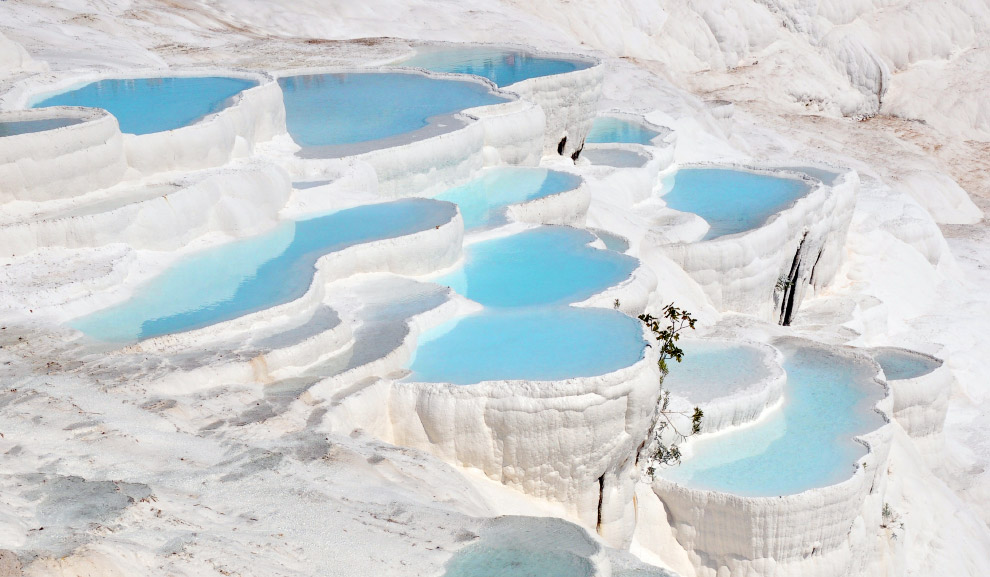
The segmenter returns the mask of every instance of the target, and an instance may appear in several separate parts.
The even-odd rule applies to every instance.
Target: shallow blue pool
[[[611,251],[600,250],[587,245],[596,239],[590,232],[566,227],[547,226],[533,229],[514,235],[476,243],[466,248],[466,263],[461,267],[432,281],[450,287],[460,294],[489,307],[518,307],[540,305],[566,304],[581,301],[628,278],[637,265],[637,259]]]
[[[84,119],[63,117],[61,118],[53,118],[32,120],[16,121],[0,121],[0,137],[10,136],[47,131],[82,123]]]
[[[923,376],[932,372],[942,364],[938,361],[922,355],[894,348],[878,348],[873,351],[874,358],[883,370],[887,380],[894,380],[911,379]]]
[[[122,132],[132,134],[145,134],[170,130],[189,125],[210,114],[215,113],[229,106],[233,96],[258,84],[255,80],[223,77],[170,77],[163,78],[109,79],[91,83],[76,89],[50,96],[34,103],[31,107],[64,106],[81,106],[105,109],[116,117]]]
[[[342,146],[381,140],[407,134],[428,127],[438,134],[459,127],[462,123],[447,117],[468,108],[504,102],[509,98],[493,93],[489,87],[477,82],[430,78],[421,74],[358,72],[292,76],[280,78],[279,83],[283,91],[288,132],[296,143],[303,147],[322,148],[329,154],[340,154]]]
[[[638,168],[643,166],[649,161],[649,157],[630,150],[615,148],[594,148],[584,150],[581,157],[595,165],[608,166],[616,168]]]
[[[538,56],[519,50],[464,46],[462,47],[426,47],[418,49],[416,55],[402,62],[402,66],[415,67],[437,72],[469,74],[485,77],[501,88],[531,78],[554,75],[589,68],[593,64],[583,60]]]
[[[592,128],[584,142],[589,143],[632,143],[650,145],[653,139],[660,135],[660,133],[647,127],[643,124],[611,116],[602,116],[595,118]]]
[[[694,445],[694,454],[680,465],[661,471],[664,477],[695,488],[715,490],[746,496],[773,496],[798,493],[808,489],[839,483],[852,476],[854,464],[866,453],[866,448],[853,440],[854,436],[872,431],[884,424],[883,418],[872,408],[884,394],[882,388],[873,381],[874,369],[869,364],[808,347],[784,350],[787,376],[784,406],[756,424],[710,438],[699,439]]]
[[[529,517],[506,516],[488,520],[480,531],[480,539],[456,551],[446,565],[445,577],[590,577],[596,573],[591,557],[602,550],[581,528],[560,519]]]
[[[811,191],[809,185],[804,181],[793,178],[780,177],[740,170],[709,168],[685,168],[677,171],[673,176],[673,188],[662,197],[672,209],[697,214],[711,226],[704,240],[747,231],[761,226],[771,217]]]
[[[126,302],[73,321],[72,326],[95,338],[106,341],[125,342],[200,328],[294,300],[302,296],[310,287],[318,258],[328,253],[373,240],[397,237],[432,228],[447,222],[453,217],[455,208],[452,204],[422,199],[410,199],[380,204],[361,206],[305,220],[285,222],[266,234],[217,247],[185,258],[137,290],[136,295]]]
[[[764,351],[755,346],[717,341],[687,340],[679,342],[685,354],[681,363],[674,361],[669,363],[670,373],[664,380],[665,387],[673,393],[695,403],[702,403],[731,394],[752,385],[769,376],[770,370],[764,363]]]
[[[613,310],[606,309],[558,306],[532,308],[487,310],[481,313],[451,321],[424,334],[409,364],[412,373],[406,380],[428,382],[444,382],[467,385],[489,380],[557,380],[575,377],[601,375],[632,365],[641,358],[646,344],[642,336],[640,321]]]
[[[575,174],[538,168],[518,167],[502,167],[486,170],[481,177],[466,184],[441,193],[435,198],[455,203],[460,207],[466,229],[476,229],[506,223],[505,208],[510,205],[548,196],[576,188],[581,185],[581,178]]]

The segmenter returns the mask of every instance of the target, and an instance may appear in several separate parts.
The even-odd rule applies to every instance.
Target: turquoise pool
[[[487,78],[501,88],[531,78],[561,74],[591,67],[593,63],[582,60],[539,56],[518,50],[471,46],[420,47],[414,56],[400,63],[404,66],[421,68],[436,72],[470,74]]]
[[[592,128],[584,142],[589,143],[632,143],[646,145],[650,145],[653,139],[660,135],[660,133],[647,127],[643,124],[611,116],[601,116],[594,119]]]
[[[54,118],[30,120],[18,121],[0,121],[0,137],[11,136],[46,131],[82,123],[84,119],[63,117],[61,118]]]
[[[662,197],[666,204],[675,210],[697,214],[711,226],[703,240],[709,240],[754,229],[761,226],[771,217],[810,192],[810,186],[803,180],[739,170],[712,168],[685,168],[677,171],[673,176],[673,188]]]
[[[457,204],[460,208],[466,229],[477,229],[505,223],[507,219],[505,210],[508,205],[520,203],[577,188],[582,183],[579,176],[569,173],[538,168],[518,167],[501,167],[486,170],[481,177],[466,184],[441,193],[435,198]]]
[[[429,135],[447,132],[464,124],[451,116],[467,108],[504,102],[510,98],[493,93],[488,86],[474,81],[433,78],[414,73],[353,72],[281,77],[278,82],[283,92],[288,132],[295,142],[314,155],[337,156],[362,152],[371,148],[354,145],[399,137],[429,128]],[[387,146],[389,142],[381,142],[381,147]]]
[[[664,380],[665,387],[676,395],[687,399],[693,403],[705,403],[746,388],[769,376],[771,370],[764,363],[765,351],[754,346],[736,343],[730,343],[718,341],[684,340],[679,343],[685,354],[681,363],[671,362],[669,375]]]
[[[409,364],[412,373],[406,380],[426,382],[444,382],[465,385],[491,380],[558,380],[575,377],[601,375],[632,365],[642,357],[645,346],[639,321],[614,310],[558,306],[516,309],[490,310],[451,321],[424,334]]]
[[[628,278],[638,263],[634,258],[611,251],[600,250],[587,245],[596,239],[591,233],[583,230],[559,226],[545,226],[509,236],[476,243],[467,247],[465,264],[456,270],[433,280],[487,307],[498,308],[567,304],[583,300]]]
[[[456,551],[446,565],[445,577],[590,577],[597,573],[590,559],[602,549],[581,528],[560,519],[512,516],[490,519],[480,530],[480,539]]]
[[[102,341],[127,342],[200,328],[295,300],[305,294],[312,282],[316,261],[323,255],[365,242],[407,235],[444,224],[454,216],[455,208],[452,204],[422,199],[410,199],[347,209],[305,220],[284,222],[269,233],[219,246],[185,258],[140,288],[130,300],[81,318],[71,323],[74,328]]]
[[[852,438],[879,428],[885,422],[874,406],[884,395],[883,388],[873,380],[875,368],[869,363],[806,346],[783,348],[787,378],[783,406],[755,424],[694,442],[692,455],[677,466],[661,471],[664,477],[694,488],[714,490],[746,496],[762,497],[792,494],[841,482],[850,477],[858,460],[866,453],[866,448]]]
[[[940,366],[941,362],[929,357],[901,349],[884,347],[873,350],[874,358],[882,368],[887,380],[898,380],[918,378],[932,372]]]
[[[33,103],[32,107],[37,108],[51,106],[81,106],[105,109],[116,118],[122,132],[139,135],[176,129],[192,124],[210,114],[218,112],[231,104],[232,97],[247,89],[258,85],[256,81],[247,79],[211,76],[207,77],[177,77],[122,79],[110,79],[94,82],[76,89],[49,96]]]

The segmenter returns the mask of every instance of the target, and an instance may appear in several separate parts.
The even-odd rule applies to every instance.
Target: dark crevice
[[[601,534],[604,491],[605,474],[598,478],[599,488],[599,499],[597,513],[597,520],[596,531]]]
[[[577,161],[579,157],[583,150],[584,144],[584,142],[582,142],[581,146],[571,154],[571,157],[572,161]]]
[[[824,246],[819,252],[813,265],[809,277],[809,284],[814,285],[815,283],[815,276],[818,264],[821,258],[824,251]]]
[[[559,142],[557,149],[558,156],[559,155],[563,155],[565,146],[566,146],[567,138],[565,135]]]
[[[784,290],[782,300],[779,324],[785,326],[789,326],[792,320],[795,304],[801,268],[801,258],[802,252],[808,233],[805,232],[799,244],[793,259],[791,267]]]

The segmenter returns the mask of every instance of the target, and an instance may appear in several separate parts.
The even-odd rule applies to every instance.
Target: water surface
[[[832,354],[816,348],[800,346],[784,350],[787,376],[783,406],[755,424],[697,440],[693,445],[694,453],[679,466],[664,469],[661,474],[665,477],[694,488],[715,490],[746,496],[774,496],[792,494],[841,482],[852,476],[855,465],[867,451],[853,437],[875,430],[885,423],[873,407],[884,394],[882,387],[873,381],[874,369],[871,364]]]
[[[80,118],[64,117],[52,118],[32,120],[14,121],[0,121],[0,137],[11,136],[46,131],[82,123],[84,120]]]
[[[464,46],[462,47],[425,47],[417,50],[417,54],[401,63],[402,66],[415,67],[437,72],[470,74],[487,78],[501,88],[527,79],[560,74],[589,68],[593,63],[580,60],[554,57],[542,57],[518,50]]]
[[[500,167],[487,170],[478,178],[466,184],[441,193],[435,198],[457,204],[460,208],[466,229],[478,229],[506,223],[506,206],[552,195],[577,188],[582,183],[579,176],[569,173],[538,168],[520,167]]]
[[[712,168],[686,168],[678,170],[673,176],[674,182],[672,189],[661,198],[673,209],[697,214],[711,226],[704,240],[747,231],[760,227],[773,215],[781,211],[810,192],[810,186],[803,180],[739,170]]]
[[[189,125],[210,114],[218,112],[231,104],[233,96],[258,84],[255,80],[214,76],[208,77],[181,77],[118,79],[108,79],[94,82],[78,88],[50,96],[34,103],[32,107],[63,106],[81,106],[105,109],[116,118],[122,132],[132,134],[145,134],[176,129]]]
[[[444,224],[453,217],[454,208],[451,204],[422,199],[410,199],[347,209],[305,220],[284,222],[268,233],[209,249],[186,257],[138,289],[129,301],[73,321],[72,326],[100,340],[125,342],[200,328],[292,301],[304,295],[311,285],[317,260],[323,255],[365,242],[407,235]]]

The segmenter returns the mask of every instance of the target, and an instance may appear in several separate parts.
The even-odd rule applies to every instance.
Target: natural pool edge
[[[760,227],[739,233],[702,241],[659,242],[658,247],[700,285],[718,310],[754,314],[762,319],[789,324],[808,288],[819,290],[829,284],[842,263],[843,248],[854,209],[859,182],[858,173],[849,171],[842,174],[831,187],[809,177],[817,186],[782,210],[773,215]],[[799,175],[791,171],[783,171],[772,166],[730,163],[689,163],[678,168],[721,168],[773,175]],[[777,284],[780,278],[790,281],[782,291]],[[690,214],[669,209],[674,214]]]
[[[621,543],[629,541],[636,521],[630,505],[637,469],[631,459],[652,425],[653,411],[660,391],[654,348],[645,347],[637,363],[602,375],[550,381],[496,380],[467,385],[400,381],[402,372],[356,387],[335,377],[313,386],[307,394],[307,403],[333,402],[322,423],[332,431],[343,433],[359,428],[391,443],[424,450],[450,463],[479,471],[493,480],[538,497],[561,503],[586,527],[598,526],[607,541]],[[452,308],[438,309],[409,320],[410,330],[402,347],[405,351],[394,350],[393,363],[409,357],[421,332],[456,315]],[[651,337],[643,327],[644,342]]]
[[[104,110],[80,107],[50,107],[42,109],[0,110],[0,120],[14,121],[59,118],[79,118],[82,122],[50,130],[20,134],[0,138],[0,182],[5,183],[4,190],[0,191],[0,204],[14,200],[36,202],[69,198],[116,184],[123,178],[127,168],[124,141],[115,118]],[[24,158],[32,158],[34,163],[20,162]]]
[[[218,67],[197,67],[180,69],[138,68],[115,74],[109,73],[74,74],[48,82],[32,78],[17,84],[3,99],[3,108],[24,108],[41,98],[103,80],[120,80],[146,78],[220,76],[257,81],[257,85],[246,89],[233,96],[230,105],[219,111],[207,115],[189,125],[171,130],[140,135],[122,134],[127,164],[144,175],[173,170],[190,170],[220,166],[235,158],[249,154],[256,144],[286,133],[284,109],[281,92],[273,76],[268,73]]]
[[[719,567],[728,567],[731,572],[764,571],[769,567],[806,571],[814,567],[843,567],[853,559],[855,548],[865,540],[868,530],[881,524],[881,491],[875,491],[876,486],[885,482],[886,465],[893,437],[891,415],[893,403],[891,389],[884,379],[880,367],[867,352],[851,347],[825,345],[797,338],[785,338],[780,343],[797,343],[851,358],[875,367],[874,382],[884,388],[884,395],[873,407],[885,422],[878,429],[853,437],[855,441],[866,447],[867,453],[855,463],[852,475],[842,482],[789,495],[762,497],[745,497],[717,491],[691,488],[658,476],[651,483],[652,492],[658,497],[667,513],[672,533],[685,550],[699,574],[714,575]],[[748,531],[738,531],[739,527],[749,527]]]
[[[536,56],[591,62],[589,67],[559,74],[531,78],[505,86],[502,90],[517,94],[522,99],[536,104],[545,114],[545,130],[541,136],[541,156],[571,156],[582,147],[595,116],[605,72],[602,61],[596,57],[580,54],[538,50],[530,46],[508,43],[467,43],[433,41],[415,44],[421,46],[465,47],[477,47],[523,51]],[[457,76],[481,78],[473,75],[462,74]],[[560,146],[562,138],[568,139]],[[393,66],[399,66],[397,62],[393,61]]]
[[[783,356],[779,349],[758,341],[723,338],[701,338],[690,341],[752,347],[761,350],[761,360],[766,372],[760,379],[733,393],[715,398],[706,402],[693,402],[674,391],[671,392],[671,405],[674,409],[689,412],[697,405],[704,410],[701,433],[713,433],[753,422],[761,418],[765,412],[774,408],[781,402],[786,384],[786,374],[783,368]],[[671,369],[677,371],[676,364]]]
[[[897,347],[885,347],[867,349],[872,354],[882,351],[890,351],[922,357],[938,364],[932,371],[912,378],[887,380],[893,399],[892,413],[895,420],[912,437],[917,438],[940,434],[943,429],[948,408],[949,399],[955,380],[950,369],[942,359],[918,351]]]
[[[174,353],[254,332],[265,335],[277,334],[297,325],[292,319],[308,319],[323,304],[328,284],[360,273],[381,272],[408,275],[424,275],[452,265],[460,257],[463,234],[463,221],[455,206],[451,219],[437,228],[432,227],[403,236],[376,240],[351,246],[322,256],[316,261],[316,269],[307,292],[298,299],[198,329],[153,337],[134,343],[120,344],[115,353],[124,355],[139,351],[155,351],[161,353]],[[336,350],[350,338],[350,326],[340,322],[325,333],[313,335],[304,341],[269,350],[260,361],[264,368],[259,373],[257,361],[220,364],[171,373],[160,383],[188,389],[218,381],[267,382],[271,376],[290,368],[308,365],[319,360],[314,353],[314,347],[327,345],[321,356]]]
[[[382,146],[330,158],[299,156],[298,151],[304,149],[293,142],[297,149],[285,165],[293,177],[310,177],[326,172],[328,168],[343,163],[368,163],[376,174],[379,195],[388,198],[415,196],[432,196],[471,180],[483,167],[504,164],[523,166],[536,166],[540,163],[546,118],[540,106],[498,87],[486,79],[469,75],[438,73],[412,68],[399,69],[381,66],[362,67],[311,67],[274,72],[275,84],[283,77],[343,73],[387,74],[392,73],[415,74],[429,78],[476,83],[487,87],[491,92],[511,98],[505,102],[463,109],[449,116],[460,119],[461,125],[452,130],[419,138],[392,138],[379,141]]]

